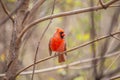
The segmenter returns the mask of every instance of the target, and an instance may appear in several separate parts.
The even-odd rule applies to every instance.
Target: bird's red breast
[[[51,50],[57,52],[61,52],[65,51],[65,41],[63,39],[59,39],[59,38],[54,37],[52,38],[51,39],[50,45],[51,44],[50,46]]]

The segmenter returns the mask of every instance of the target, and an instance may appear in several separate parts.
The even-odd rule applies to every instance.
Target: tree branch
[[[71,66],[75,66],[79,64],[80,66],[82,64],[91,62],[95,60],[100,60],[100,57],[96,57],[96,58],[87,59],[79,61],[75,61],[75,62],[69,64],[69,69],[76,69],[71,67]],[[35,73],[40,73],[52,71],[62,68],[64,68],[68,67],[68,63],[67,65],[65,64],[66,65],[57,66],[49,68],[41,69],[39,70],[35,70]],[[119,55],[120,50],[119,52],[118,50],[117,52],[105,55],[104,58],[108,58]],[[20,75],[27,75],[25,74],[29,75],[27,74],[32,74],[32,71],[23,71],[25,72],[20,72]],[[5,76],[5,74],[0,74],[0,78],[1,77]],[[84,68],[78,68],[81,69],[87,69],[82,66]],[[30,65],[30,67],[31,67],[31,66]]]
[[[24,19],[22,23],[22,24],[26,23],[30,23],[30,21],[34,18],[31,18],[35,16],[37,11],[39,8],[46,0],[39,0],[33,5],[32,9],[31,9],[27,11],[25,17],[24,15]]]
[[[40,73],[47,72],[55,70],[62,68],[68,68],[69,66],[69,69],[73,69],[71,66],[75,66],[79,64],[79,65],[82,64],[91,62],[95,60],[100,60],[100,57],[95,57],[97,58],[85,59],[87,60],[76,61],[72,63],[59,66],[49,68],[41,69],[37,72],[35,73]],[[108,58],[119,55],[119,53],[120,51],[117,52],[113,54],[113,53],[105,55],[104,58]],[[22,74],[19,75],[27,74],[27,73],[28,72],[29,75],[30,74],[32,73],[28,71],[23,72],[22,73],[20,72],[23,70],[21,70],[17,73],[19,74],[16,74],[16,76],[20,74],[18,73],[20,73]],[[1,74],[0,77],[4,75],[2,74]],[[29,68],[31,67],[30,65]],[[86,68],[81,68],[84,69]],[[81,69],[80,67],[79,69]],[[36,62],[36,64],[37,64],[37,63]],[[82,67],[83,67],[83,66],[82,65]],[[72,68],[70,68],[70,67],[71,67]],[[28,69],[28,68],[27,67],[27,69]]]
[[[112,71],[110,71],[110,72],[103,75],[102,78],[108,78],[114,75],[115,74],[119,73],[120,71],[120,65],[119,67]],[[120,76],[115,76],[117,77],[113,77],[115,78],[119,78]]]
[[[49,68],[41,69],[37,71],[36,72],[36,73],[40,73],[52,71],[62,68],[63,68],[76,69],[71,66],[81,65],[82,64],[91,62],[96,60],[100,60],[100,57],[95,57],[97,58],[85,59],[87,60],[76,61],[72,63],[59,66]],[[117,52],[105,55],[104,58],[108,58],[119,55],[119,53],[120,51]],[[89,66],[83,66],[83,65],[78,69],[84,69],[92,67],[92,66],[87,67]],[[21,75],[25,74],[32,74],[32,70],[30,73],[30,71],[26,71],[22,73],[21,74]],[[28,72],[29,73],[27,73],[27,72]]]
[[[12,15],[16,12],[17,12],[18,8],[19,10],[22,5],[23,5],[24,1],[25,0],[22,0],[20,4],[9,14],[10,15],[5,18],[5,19],[0,22],[0,25],[4,24],[7,20],[9,20],[9,16],[13,16]]]
[[[0,0],[0,2],[4,11],[14,24],[14,19],[12,17],[12,15],[11,17],[8,10],[7,10],[5,5],[2,0]]]
[[[57,14],[46,16],[42,18],[38,19],[34,21],[30,24],[28,25],[23,29],[18,37],[17,42],[19,42],[19,41],[25,33],[26,32],[35,25],[41,22],[51,19],[65,16],[73,15],[77,14],[82,13],[93,11],[96,11],[104,8],[100,6],[94,6],[96,7],[92,7],[80,9],[66,12],[64,12]],[[104,4],[107,8],[112,4],[120,0],[112,0]]]
[[[63,52],[62,54],[64,54],[75,50],[83,47],[98,41],[111,37],[111,35],[115,35],[120,34],[120,32],[115,32],[109,35],[104,36],[89,42],[87,42],[83,44],[69,50]],[[50,56],[36,62],[35,64],[41,63],[42,62],[48,60],[57,56],[59,55],[53,55],[55,56]],[[17,76],[22,72],[27,69],[33,66],[34,64],[32,64],[23,69],[19,71],[16,75]]]

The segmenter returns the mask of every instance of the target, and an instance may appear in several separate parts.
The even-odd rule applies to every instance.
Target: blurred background
[[[49,40],[53,35],[56,29],[56,27],[59,27],[64,29],[66,34],[65,38],[67,46],[67,50],[69,50],[75,47],[105,35],[109,35],[111,33],[115,32],[120,31],[120,16],[119,18],[120,12],[120,1],[116,2],[114,5],[106,9],[99,10],[92,12],[88,12],[57,18],[53,19],[52,22],[49,27],[44,36],[40,45],[39,50],[37,57],[37,61],[45,58],[49,56],[48,46]],[[118,40],[119,36],[119,35],[115,36],[117,38],[112,37],[98,41],[93,44],[91,44],[73,51],[69,52],[66,58],[66,62],[60,64],[57,60],[57,57],[52,58],[46,61],[40,63],[36,65],[36,70],[40,70],[49,68],[53,68],[56,66],[60,66],[66,64],[66,65],[72,63],[93,58],[93,56],[99,57],[102,53],[104,53],[109,55],[110,54],[119,53],[120,48],[120,40]],[[94,72],[93,67],[88,67],[92,65],[92,61],[88,63],[78,64],[77,65],[64,68],[61,68],[54,70],[43,72],[45,71],[36,73],[34,77],[34,80],[93,80],[94,76],[96,75],[92,72]],[[19,59],[20,65],[20,69],[21,69],[33,63],[34,61],[34,57],[39,40],[44,30],[50,21],[48,20],[35,25],[32,29],[31,28],[25,36],[20,49]],[[12,29],[12,25],[10,20],[9,19],[6,23],[0,26],[0,72],[1,74],[5,72],[7,56],[9,52],[9,47],[11,39]],[[91,6],[100,6],[99,0],[56,0],[55,5],[54,14],[56,14],[68,11],[87,8]],[[53,0],[47,0],[37,11],[36,16],[32,19],[33,21],[40,18],[51,14],[51,12],[53,4]],[[104,71],[108,72],[114,70],[119,67],[120,62],[119,59],[119,54],[117,56],[113,56],[109,58],[105,59],[104,67]],[[3,0],[7,7],[10,12],[14,10],[16,6],[16,0]],[[31,74],[24,74],[26,75],[21,75],[17,77],[17,80],[30,80],[31,78]],[[1,21],[7,16],[0,5],[0,21]],[[31,9],[34,4],[37,0],[30,0],[29,10],[30,9]],[[98,65],[97,70],[98,68],[97,72],[99,73],[99,66],[100,62],[95,64]],[[32,71],[32,67],[26,70],[27,71]],[[111,0],[109,0],[103,0],[103,2],[107,2]],[[111,62],[115,61],[113,64]],[[119,74],[118,72],[117,75]]]

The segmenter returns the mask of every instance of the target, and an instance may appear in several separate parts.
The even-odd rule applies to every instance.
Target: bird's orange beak
[[[65,36],[65,33],[63,33],[62,36]]]

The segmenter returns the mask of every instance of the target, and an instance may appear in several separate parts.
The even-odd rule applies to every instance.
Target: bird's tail
[[[65,62],[65,58],[64,54],[59,54],[58,57],[58,61],[59,63],[64,62]]]

